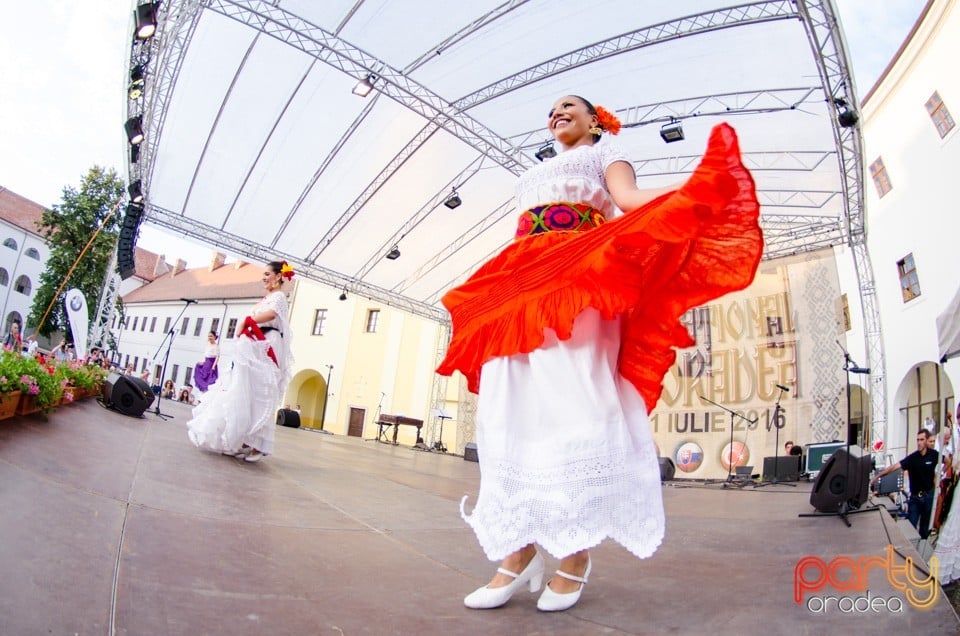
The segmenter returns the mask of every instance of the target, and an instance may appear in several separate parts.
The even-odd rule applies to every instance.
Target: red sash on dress
[[[240,335],[245,336],[256,341],[263,341],[267,339],[259,326],[249,315],[244,320]],[[267,352],[268,357],[279,367],[279,363],[272,347],[273,346],[269,346]]]

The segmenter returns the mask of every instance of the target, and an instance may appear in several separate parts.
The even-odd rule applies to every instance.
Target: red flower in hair
[[[610,133],[612,135],[617,135],[621,129],[621,123],[615,115],[601,106],[596,106],[595,108],[600,127],[606,132]]]
[[[292,280],[294,276],[294,270],[286,261],[282,261],[280,273],[282,277],[288,280]]]

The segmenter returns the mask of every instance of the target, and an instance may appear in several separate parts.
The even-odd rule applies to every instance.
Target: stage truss
[[[841,127],[837,116],[845,107],[857,112],[860,107],[834,3],[829,0],[769,0],[724,7],[721,1],[684,3],[684,16],[652,3],[610,3],[612,15],[623,15],[637,4],[660,17],[620,33],[581,23],[579,31],[597,30],[597,37],[570,38],[569,47],[551,41],[517,67],[504,62],[503,74],[470,84],[442,68],[450,56],[462,66],[483,43],[566,10],[575,20],[579,10],[552,3],[513,0],[472,12],[449,9],[437,18],[445,29],[435,41],[410,36],[412,51],[382,44],[356,24],[373,30],[390,3],[354,2],[321,5],[281,0],[169,0],[160,4],[157,36],[131,46],[130,67],[147,67],[144,95],[127,101],[127,117],[140,116],[145,138],[128,167],[130,182],[139,180],[146,195],[146,220],[254,262],[283,257],[303,276],[441,323],[449,333],[439,296],[507,242],[503,230],[513,215],[508,189],[486,202],[441,241],[430,230],[452,189],[463,189],[493,173],[511,178],[535,163],[534,153],[547,138],[543,129],[517,128],[516,122],[537,123],[540,117],[499,118],[490,107],[521,113],[534,101],[539,109],[571,85],[592,85],[612,73],[610,65],[652,59],[681,60],[687,45],[691,59],[711,50],[709,42],[732,32],[754,36],[763,28],[777,38],[788,32],[806,40],[805,59],[796,66],[814,72],[740,78],[738,90],[692,91],[693,81],[674,81],[658,100],[642,101],[616,81],[597,87],[624,123],[624,138],[674,120],[692,128],[701,120],[731,119],[746,139],[753,130],[787,140],[743,155],[757,179],[768,260],[847,245],[853,254],[863,312],[868,364],[873,370],[870,394],[873,439],[886,438],[886,380],[878,302],[865,240],[862,146],[859,127]],[[346,86],[373,76],[374,93],[341,115],[330,134],[335,138],[286,189],[295,191],[269,228],[248,230],[252,192],[267,179],[265,166],[276,153],[282,131],[320,73],[326,86],[339,82]],[[281,48],[301,63],[276,109],[250,132],[260,137],[212,213],[207,213],[209,170],[215,168],[236,102],[264,50]],[[417,122],[385,157],[382,151],[368,161],[379,168],[348,187],[353,193],[313,226],[309,242],[303,242],[305,219],[318,216],[317,194],[351,157],[385,108]],[[232,77],[219,83],[210,117],[195,128],[201,141],[181,158],[182,126],[172,132],[169,115],[189,91],[197,92],[196,77],[185,78],[200,52],[214,56],[223,53]],[[410,177],[410,165],[452,138],[460,144],[453,168],[407,200],[389,224],[368,211],[383,207],[382,198]],[[631,151],[640,183],[677,180],[695,168],[699,148],[659,145]],[[831,143],[815,148],[768,125],[782,120],[787,128],[798,120],[829,136]],[[403,245],[405,258],[414,251],[411,236],[428,245],[401,270],[386,270],[382,256],[394,246]],[[190,163],[175,196],[165,174],[175,160]],[[109,325],[115,283],[101,302],[97,325]],[[440,408],[445,386],[439,378],[433,389],[433,406]],[[425,25],[407,24],[395,28],[408,34]],[[692,70],[676,62],[677,74]],[[660,50],[678,53],[657,58]],[[635,76],[649,78],[640,67]]]

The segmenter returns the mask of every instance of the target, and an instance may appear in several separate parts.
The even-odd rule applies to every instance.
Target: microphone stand
[[[849,353],[838,340],[834,340],[844,355],[844,367],[846,378],[847,418],[846,424],[847,428],[846,435],[847,439],[846,452],[845,479],[850,481],[850,448],[852,444],[851,438],[850,425],[852,417],[851,398],[851,386],[850,377],[851,373],[856,374],[869,374],[871,369],[861,367],[853,360]],[[849,528],[850,524],[846,518],[846,514],[851,511],[847,502],[843,502],[840,506],[839,514]]]
[[[777,484],[782,484],[793,487],[797,484],[779,480],[779,432],[780,428],[779,423],[779,417],[781,410],[780,404],[784,389],[777,385],[779,392],[776,402],[772,420],[775,431],[775,452],[773,468],[773,475],[770,481],[765,481],[762,483],[754,484],[754,488]]]
[[[732,472],[734,462],[733,458],[734,428],[734,423],[735,419],[731,419],[730,428],[730,455],[728,459],[728,473],[726,482],[722,485],[727,488],[733,481],[733,476]],[[744,420],[749,424],[756,424],[759,418],[751,420],[743,415],[705,397],[698,394],[699,398],[716,406],[727,412],[736,418],[738,417]],[[736,484],[736,487],[741,488],[748,482],[740,484]]]
[[[165,380],[165,374],[169,359],[170,352],[175,335],[175,329],[186,310],[194,301],[188,301],[184,300],[185,304],[176,319],[171,323],[171,327],[152,358],[155,360],[159,354],[160,350],[164,347],[164,343],[166,343],[166,348],[164,360],[161,370],[160,383],[161,388],[160,395],[157,396],[156,406],[153,413],[162,419],[175,419],[174,416],[161,413],[160,409],[160,405],[162,401],[163,387]]]

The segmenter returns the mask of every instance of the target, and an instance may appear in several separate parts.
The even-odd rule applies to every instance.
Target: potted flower
[[[55,369],[45,367],[33,358],[28,358],[15,353],[7,354],[5,352],[2,365],[0,365],[9,381],[14,382],[21,393],[16,413],[19,415],[36,412],[42,410],[46,411],[59,404],[62,396],[62,390],[59,380],[54,377]]]
[[[0,356],[0,420],[10,418],[15,414],[17,406],[19,402],[21,393],[19,379],[10,371],[15,371],[9,363],[8,357],[15,355],[8,352],[3,352]]]

